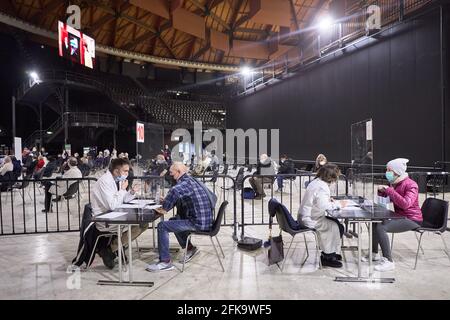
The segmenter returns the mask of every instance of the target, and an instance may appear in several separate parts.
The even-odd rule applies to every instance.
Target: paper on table
[[[140,200],[136,199],[128,202],[130,203],[128,204],[141,205],[149,205],[157,203],[154,201],[156,200]]]
[[[348,206],[343,208],[340,210],[349,211],[365,211],[359,207],[353,206]]]
[[[126,203],[122,204],[116,207],[116,208],[121,209],[137,209],[142,208],[146,206],[145,204],[124,204]]]
[[[128,214],[125,212],[111,212],[100,216],[100,218],[103,218],[112,219]]]
[[[355,207],[360,205],[357,204],[359,203],[354,202],[356,201],[350,200],[344,200],[342,201],[346,201],[346,205],[349,206]]]
[[[146,206],[146,208],[152,210],[157,209],[163,206],[161,205],[148,205],[150,206]]]

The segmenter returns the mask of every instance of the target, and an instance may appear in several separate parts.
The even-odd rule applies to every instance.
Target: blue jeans
[[[283,177],[279,177],[279,175],[276,179],[277,181],[278,189],[281,190],[283,189],[283,182],[284,178]]]
[[[167,262],[171,260],[170,256],[169,247],[169,232],[173,232],[175,235],[181,247],[185,248],[187,244],[187,238],[190,233],[197,230],[194,225],[190,220],[182,219],[175,219],[171,220],[165,221],[159,223],[157,228],[158,230],[158,241],[159,257],[160,261]]]

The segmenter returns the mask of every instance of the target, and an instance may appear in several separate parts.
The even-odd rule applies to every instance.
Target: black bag
[[[269,266],[274,264],[278,264],[279,262],[283,261],[284,257],[284,245],[282,237],[281,230],[279,236],[275,237],[272,237],[272,233],[273,217],[271,214],[269,217],[269,244],[270,246],[268,252],[268,260]]]
[[[262,240],[260,239],[248,237],[244,237],[244,239],[239,241],[238,242],[237,247],[240,249],[248,251],[254,251],[259,249],[262,245]]]
[[[280,262],[283,261],[284,257],[284,245],[283,240],[281,234],[280,236],[274,237],[270,239],[270,247],[268,251],[268,256],[269,266]]]

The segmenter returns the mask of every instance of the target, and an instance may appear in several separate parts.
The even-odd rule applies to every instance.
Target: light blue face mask
[[[127,179],[127,176],[119,176],[115,178],[116,182],[121,182]]]
[[[394,172],[390,171],[389,171],[387,172],[386,172],[385,176],[387,180],[391,183],[395,180],[395,177]]]

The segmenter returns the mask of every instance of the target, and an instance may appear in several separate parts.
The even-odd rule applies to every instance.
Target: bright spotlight
[[[244,76],[250,76],[252,73],[251,67],[250,69],[248,66],[245,66],[241,68],[240,73]]]
[[[319,27],[322,31],[326,31],[330,29],[333,25],[334,24],[333,19],[329,16],[325,16],[321,18],[318,25]]]
[[[46,135],[49,135],[54,134],[52,133],[54,132],[50,131],[45,132],[48,134]]]
[[[37,81],[39,78],[38,74],[34,71],[32,71],[31,73],[30,71],[30,76],[33,80]]]

